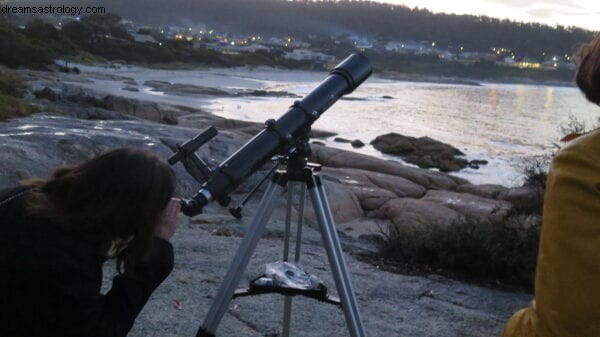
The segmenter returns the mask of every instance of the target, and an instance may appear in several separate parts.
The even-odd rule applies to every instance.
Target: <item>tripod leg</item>
[[[278,186],[277,182],[271,182],[268,186],[258,207],[258,209],[248,229],[242,242],[239,247],[231,265],[218,291],[214,301],[203,323],[202,327],[198,330],[197,337],[204,336],[214,336],[220,322],[226,312],[233,295],[256,247],[265,229],[267,222],[270,217],[274,207],[273,202],[274,189]]]
[[[297,225],[296,244],[294,260],[295,264],[299,262],[302,236],[302,229],[304,213],[306,185],[301,183],[300,188],[299,204]],[[290,333],[291,320],[292,302],[293,297],[287,295],[284,300],[284,311],[283,328],[282,337],[289,337]],[[291,208],[290,208],[287,215],[291,219]],[[294,184],[291,181],[290,184]],[[294,187],[295,185],[289,185]],[[289,236],[289,232],[285,232],[288,233]]]
[[[302,236],[302,229],[304,217],[305,196],[306,192],[306,185],[301,185],[301,189],[299,202],[298,217],[297,225],[296,244],[295,257],[294,259],[295,263],[299,263],[300,256]]]
[[[346,321],[351,337],[365,337],[365,334],[357,303],[346,267],[335,223],[319,176],[312,176],[308,184],[308,188],[314,209],[321,231],[324,245],[326,249],[338,293],[340,297]]]
[[[295,187],[295,183],[290,181],[287,185],[287,195],[286,216],[285,225],[284,240],[283,261],[288,262],[289,260],[289,251],[291,228],[292,206],[292,201]]]
[[[289,248],[291,229],[292,206],[293,196],[296,184],[294,182],[290,181],[287,186],[288,187],[287,194],[286,219],[284,239],[284,244],[283,261],[288,261],[289,257]],[[283,328],[282,337],[289,337],[291,321],[291,314],[292,296],[285,296],[284,301]]]

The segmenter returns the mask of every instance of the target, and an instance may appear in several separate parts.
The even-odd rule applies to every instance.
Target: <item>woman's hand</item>
[[[169,241],[174,234],[176,230],[177,222],[177,217],[180,211],[181,207],[180,200],[173,197],[168,203],[162,213],[161,218],[155,228],[154,235],[168,241]]]

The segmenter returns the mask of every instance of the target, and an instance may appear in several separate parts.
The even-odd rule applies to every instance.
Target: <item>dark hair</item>
[[[600,33],[591,42],[580,47],[575,56],[575,61],[577,65],[576,83],[585,95],[588,100],[596,104],[600,105]]]
[[[25,184],[35,187],[28,197],[27,208],[30,215],[49,219],[64,227],[68,232],[75,233],[83,239],[97,242],[108,258],[116,258],[117,270],[121,274],[123,264],[126,269],[133,268],[144,259],[149,251],[155,227],[163,210],[173,195],[175,187],[175,176],[171,167],[152,154],[142,150],[126,148],[120,148],[105,153],[90,160],[76,165],[63,167],[56,170],[48,180],[27,180]]]

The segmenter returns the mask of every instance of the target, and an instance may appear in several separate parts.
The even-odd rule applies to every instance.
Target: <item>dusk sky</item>
[[[528,0],[480,0],[476,1],[462,0],[376,0],[380,2],[385,2],[405,5],[409,7],[426,8],[434,12],[441,12],[462,14],[486,15],[491,17],[506,18],[518,21],[531,22],[538,22],[553,25],[558,24],[568,26],[577,26],[593,30],[600,31],[600,0],[548,0],[544,1]]]

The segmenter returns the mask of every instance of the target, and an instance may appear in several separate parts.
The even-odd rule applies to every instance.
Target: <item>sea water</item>
[[[368,145],[376,136],[391,132],[416,137],[427,136],[452,145],[464,152],[467,159],[483,159],[489,162],[478,169],[466,169],[453,174],[466,178],[477,184],[489,183],[513,186],[523,182],[522,168],[534,156],[550,155],[563,145],[559,140],[563,135],[561,128],[569,123],[571,116],[593,128],[598,124],[600,108],[587,102],[576,87],[483,83],[479,86],[467,85],[406,82],[384,79],[374,75],[346,99],[338,101],[314,123],[314,128],[335,132],[339,137],[362,140],[367,145],[359,149],[352,148],[349,144],[334,142],[333,138],[325,140],[328,145],[392,160],[402,161],[399,157],[383,154]],[[98,90],[129,97],[201,108],[223,117],[259,122],[282,115],[296,99],[287,97],[218,97],[169,95],[154,91],[142,85],[145,80],[158,80],[227,89],[257,89],[287,92],[303,96],[312,90],[328,73],[323,72],[289,71],[261,67],[253,69],[249,68],[189,70],[153,70],[136,67],[117,69],[81,66],[83,72],[98,72],[130,77],[139,82],[140,92],[122,91],[124,85],[118,81],[98,80],[86,85]]]

